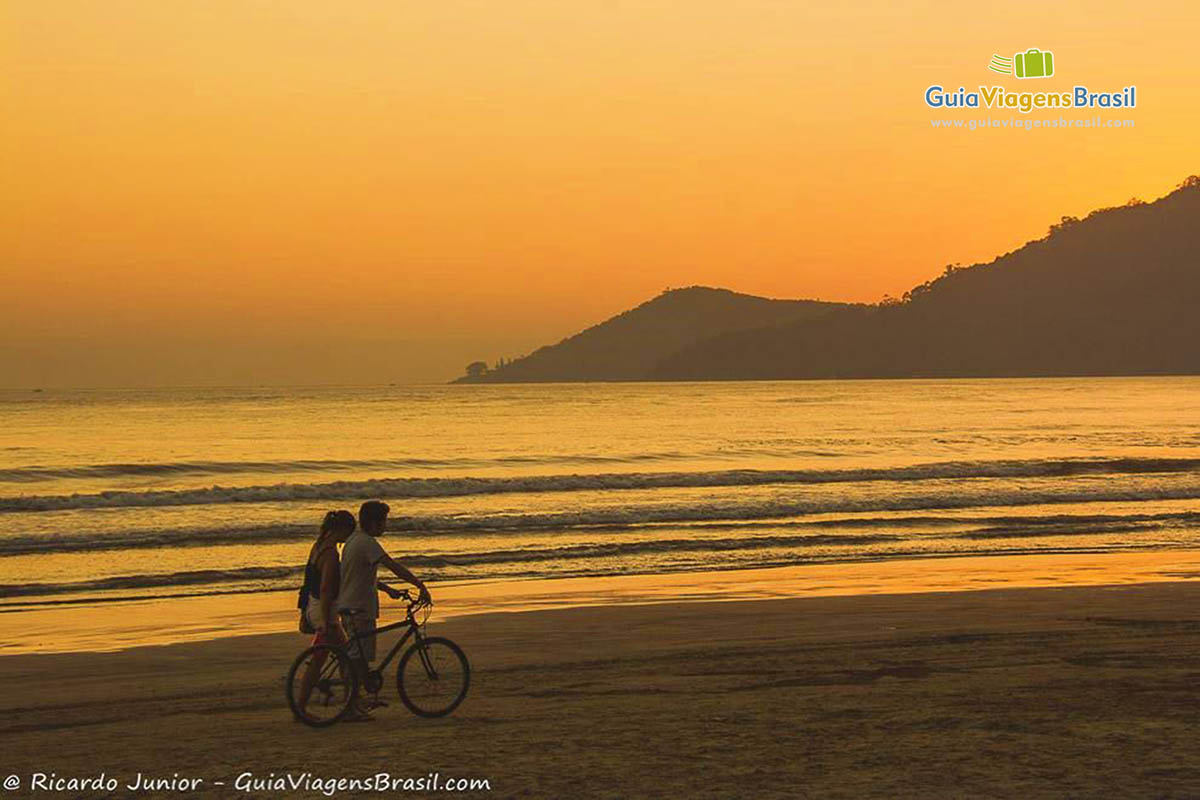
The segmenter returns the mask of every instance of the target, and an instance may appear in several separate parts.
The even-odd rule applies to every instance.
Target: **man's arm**
[[[428,602],[431,598],[428,590],[424,583],[408,569],[385,553],[379,563],[391,570],[396,576],[418,588],[421,600]],[[400,594],[381,581],[377,584],[379,589],[395,599]]]

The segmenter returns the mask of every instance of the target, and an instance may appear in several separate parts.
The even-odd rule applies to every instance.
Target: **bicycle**
[[[377,669],[365,669],[365,662],[352,656],[356,643],[370,634],[356,634],[340,644],[320,643],[309,647],[296,658],[287,676],[286,693],[289,706],[297,719],[312,727],[326,727],[340,721],[351,709],[360,689],[377,696],[383,685],[383,672],[411,637],[414,641],[399,659],[396,676],[397,691],[402,702],[413,714],[425,718],[436,718],[448,715],[460,705],[468,692],[470,681],[470,667],[466,656],[458,645],[445,637],[426,637],[423,630],[431,604],[423,604],[406,590],[401,593],[401,599],[407,602],[405,619],[376,629],[375,635],[406,627],[405,633],[390,650]],[[417,614],[422,607],[427,611],[419,623]],[[307,691],[307,699],[302,705],[299,701]],[[315,674],[309,676],[310,664]]]

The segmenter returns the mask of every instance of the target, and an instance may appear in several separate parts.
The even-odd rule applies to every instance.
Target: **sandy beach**
[[[429,627],[461,643],[473,659],[474,683],[466,703],[449,719],[420,721],[400,707],[391,684],[375,721],[315,731],[291,722],[282,694],[282,677],[304,640],[297,634],[262,635],[88,654],[11,655],[0,659],[4,691],[0,735],[5,771],[22,781],[8,796],[27,796],[31,774],[117,778],[123,788],[141,775],[201,779],[194,796],[319,796],[319,792],[238,789],[238,775],[393,776],[486,778],[495,797],[1193,797],[1200,773],[1194,686],[1200,672],[1197,582],[1154,584],[838,596],[728,602],[667,603],[465,615]]]

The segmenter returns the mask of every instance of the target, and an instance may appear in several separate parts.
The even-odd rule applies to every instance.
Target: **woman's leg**
[[[308,664],[302,680],[300,695],[298,699],[298,705],[302,712],[306,710],[310,697],[327,657],[327,651],[319,651]],[[315,637],[313,643],[319,642],[319,637]]]

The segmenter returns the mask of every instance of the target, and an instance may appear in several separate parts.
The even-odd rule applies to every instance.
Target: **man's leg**
[[[367,627],[365,612],[354,610],[344,610],[340,612],[343,626],[350,640],[349,653],[358,677],[358,690],[353,702],[353,709],[359,717],[368,717],[366,704],[364,698],[371,662],[374,657],[374,620]]]
[[[375,619],[363,614],[360,619],[361,631],[363,635],[361,642],[364,662],[368,671],[376,656],[376,648],[377,636],[375,632],[377,627]],[[365,705],[367,710],[388,705],[383,701],[379,700],[377,692],[373,692],[371,701]]]

